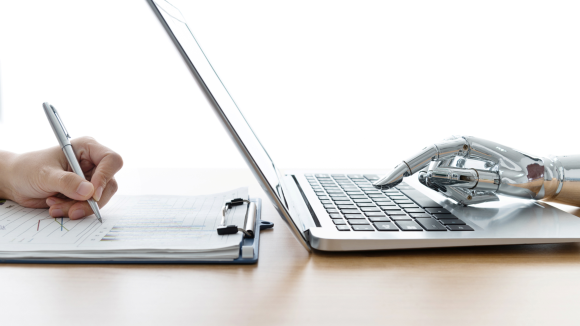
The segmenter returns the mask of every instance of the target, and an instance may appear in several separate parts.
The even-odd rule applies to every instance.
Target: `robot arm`
[[[522,198],[550,201],[571,205],[580,206],[580,155],[553,157],[535,157],[509,147],[493,142],[470,136],[452,138],[425,148],[421,152],[397,165],[393,170],[373,184],[378,188],[392,188],[401,182],[403,178],[418,173],[419,181],[426,186],[439,192],[462,205],[469,205],[498,200],[497,194]]]

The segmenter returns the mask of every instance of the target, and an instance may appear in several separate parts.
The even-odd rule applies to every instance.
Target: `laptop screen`
[[[306,249],[310,249],[305,232],[305,226],[298,216],[291,215],[290,211],[294,209],[288,205],[283,191],[285,187],[281,175],[266,151],[258,139],[211,65],[187,24],[179,9],[166,0],[148,0],[191,69],[204,92],[218,113],[229,134],[267,195],[291,230],[293,234]]]
[[[187,24],[179,9],[168,1],[160,0],[154,0],[153,3],[157,8],[170,29],[175,41],[179,44],[186,60],[189,60],[190,66],[207,91],[206,93],[222,112],[223,118],[230,124],[230,133],[236,134],[239,139],[238,145],[245,147],[246,154],[250,155],[253,165],[256,165],[271,188],[282,199],[279,174],[273,162],[253,131],[250,126],[214,70]]]

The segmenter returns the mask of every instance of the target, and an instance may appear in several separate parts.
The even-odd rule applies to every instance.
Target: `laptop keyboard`
[[[402,231],[417,232],[428,231],[436,232],[459,231],[475,231],[471,227],[445,209],[439,204],[404,182],[392,189],[386,190],[378,190],[371,183],[379,179],[378,175],[340,174],[305,174],[305,176],[335,225],[339,231],[355,231],[378,232]]]

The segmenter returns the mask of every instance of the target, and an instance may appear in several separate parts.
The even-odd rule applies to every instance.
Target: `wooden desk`
[[[309,255],[295,240],[269,203],[265,200],[263,218],[276,223],[275,229],[262,233],[260,259],[258,265],[166,265],[0,265],[0,325],[7,325],[286,325],[418,325],[437,324],[470,325],[508,324],[579,324],[580,315],[576,312],[580,295],[580,248],[579,244],[535,245],[350,253],[329,253],[319,252]],[[120,194],[201,194],[203,189],[214,192],[249,184],[251,194],[264,197],[249,171],[185,170],[125,170],[119,176]]]

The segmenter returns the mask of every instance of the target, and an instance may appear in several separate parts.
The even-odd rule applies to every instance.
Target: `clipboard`
[[[127,260],[91,259],[82,260],[50,259],[21,260],[19,259],[0,259],[0,263],[13,263],[36,264],[253,264],[257,263],[259,256],[259,249],[260,231],[266,229],[273,228],[274,223],[261,220],[262,202],[260,198],[251,198],[250,202],[254,203],[256,207],[256,215],[253,238],[244,237],[240,244],[239,257],[233,260],[161,260],[157,259]]]

